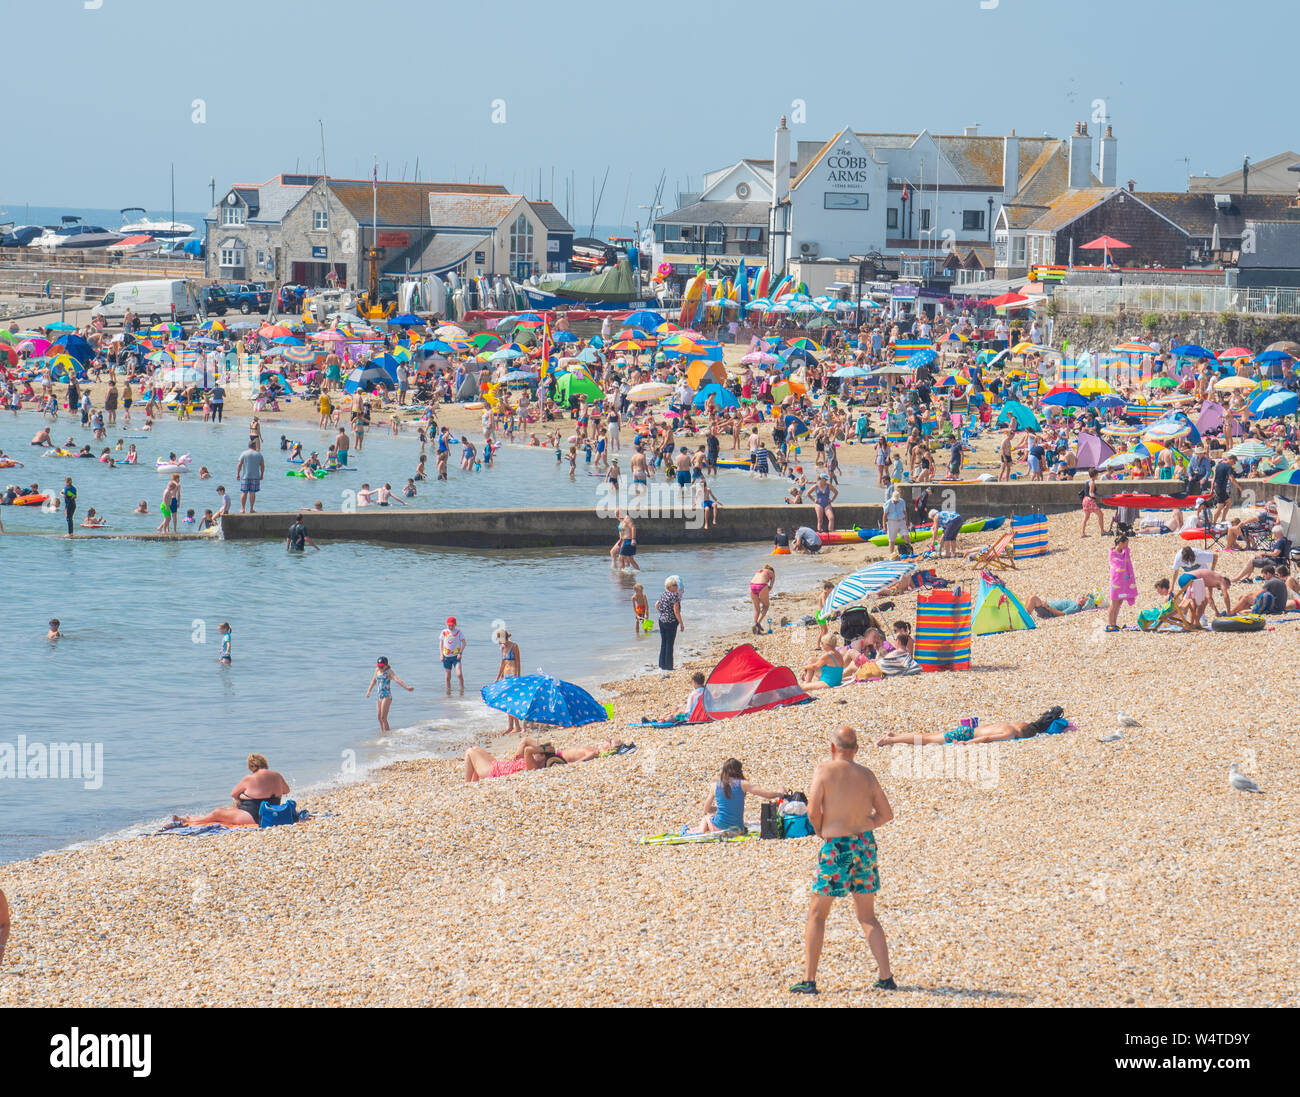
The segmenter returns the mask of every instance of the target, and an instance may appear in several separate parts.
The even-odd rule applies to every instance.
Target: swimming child
[[[209,470],[204,466],[200,466],[198,477],[201,480],[210,478],[211,474]]]
[[[92,507],[88,509],[86,517],[82,524],[82,528],[98,528],[107,525],[105,519],[97,515],[96,509]]]
[[[188,525],[193,525],[196,520],[195,509],[187,509],[186,516],[183,520],[184,523]]]
[[[141,515],[146,515],[149,513],[147,501],[141,500],[133,512],[134,514]]]
[[[50,620],[48,624],[49,630],[47,633],[47,640],[57,640],[62,638],[60,627],[60,620],[56,618]]]

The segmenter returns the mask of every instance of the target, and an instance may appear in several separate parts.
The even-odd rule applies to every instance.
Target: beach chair
[[[1177,604],[1175,599],[1171,598],[1161,605],[1138,613],[1138,626],[1141,631],[1151,632],[1159,630],[1165,626],[1183,631],[1200,631],[1200,627],[1188,619],[1183,611]]]
[[[1002,568],[1018,569],[1015,551],[1015,527],[1010,527],[994,543],[986,548],[968,556],[968,564],[995,569]]]

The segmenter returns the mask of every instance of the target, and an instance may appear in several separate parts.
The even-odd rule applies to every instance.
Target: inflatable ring
[[[784,548],[780,547],[774,547],[769,555],[786,555],[791,554],[791,550],[788,546]]]
[[[1240,633],[1245,632],[1255,632],[1263,630],[1266,624],[1265,618],[1259,614],[1248,613],[1231,616],[1223,616],[1214,619],[1211,624],[1212,630],[1218,632]]]
[[[29,495],[19,496],[14,499],[13,505],[18,506],[38,506],[46,502],[49,496],[45,494],[38,494],[34,495]]]

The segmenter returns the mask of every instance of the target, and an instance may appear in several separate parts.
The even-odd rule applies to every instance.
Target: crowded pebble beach
[[[803,789],[837,725],[859,729],[859,761],[879,775],[896,817],[878,836],[882,920],[900,993],[879,993],[861,932],[844,902],[831,913],[819,980],[823,1005],[1122,1006],[1285,1005],[1300,941],[1293,891],[1297,767],[1287,718],[1296,701],[1275,656],[1292,622],[1258,634],[1104,632],[1104,613],[1096,609],[975,641],[970,671],[902,676],[822,692],[814,701],[711,723],[656,729],[624,726],[673,706],[728,647],[751,642],[773,663],[798,667],[811,646],[797,626],[717,638],[712,652],[673,671],[608,683],[614,723],[553,733],[560,749],[616,735],[637,745],[632,753],[467,784],[460,759],[417,759],[372,774],[366,782],[311,794],[312,821],[293,827],[115,840],[5,866],[7,888],[20,899],[0,993],[4,1005],[222,1005],[242,1000],[251,985],[271,1005],[767,1005],[801,973],[804,918],[817,839],[651,847],[636,840],[693,822],[723,760],[734,756],[757,785]],[[1077,538],[1078,515],[1049,517],[1049,552],[1005,576],[1023,598],[1106,587],[1108,540]],[[883,734],[942,731],[964,718],[1027,720],[1059,705],[1074,726],[1060,735],[936,749],[874,746]],[[1168,572],[1168,538],[1136,539],[1134,566],[1143,587]],[[777,592],[772,613],[796,621],[817,608],[812,592]],[[1250,762],[1264,794],[1240,794],[1226,781],[1230,763]],[[961,560],[931,562],[941,576],[970,584],[975,573]],[[892,595],[882,621],[911,617],[916,594]],[[830,549],[845,571],[862,563],[862,549]],[[964,768],[953,753],[983,746],[979,767]]]

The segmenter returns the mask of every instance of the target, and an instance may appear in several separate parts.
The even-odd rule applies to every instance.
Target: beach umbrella
[[[915,370],[931,364],[936,360],[937,356],[936,352],[931,349],[925,349],[917,352],[913,354],[906,360],[905,364],[909,370]]]
[[[623,324],[628,327],[640,328],[651,332],[665,323],[664,317],[654,310],[642,309],[631,313],[623,319]]]
[[[1122,397],[1112,394],[1103,394],[1092,399],[1091,406],[1104,410],[1113,409],[1125,406],[1125,401]]]
[[[1066,390],[1052,392],[1042,398],[1041,403],[1044,405],[1062,407],[1084,407],[1089,405],[1089,399],[1071,388]]]
[[[791,343],[789,349],[791,351],[805,351],[815,353],[824,353],[826,348],[813,340],[806,338],[800,338]]]
[[[537,380],[536,375],[525,371],[516,370],[506,373],[502,379],[507,382],[528,381]]]
[[[1137,462],[1143,458],[1135,452],[1127,452],[1113,455],[1102,462],[1096,467],[1103,468],[1109,468],[1120,467]]]
[[[498,334],[487,332],[481,332],[467,338],[468,342],[478,350],[493,350],[502,347],[506,341]]]
[[[386,323],[390,326],[410,327],[425,326],[426,321],[413,314],[408,313],[399,315],[387,320]]]
[[[704,407],[711,396],[717,408],[732,408],[739,407],[739,401],[732,392],[716,382],[705,386],[696,393],[693,402],[696,407]]]
[[[777,383],[771,390],[773,400],[778,403],[783,401],[792,395],[804,395],[807,391],[806,386],[793,380],[788,380]]]
[[[1076,388],[1081,394],[1094,396],[1099,395],[1113,395],[1112,387],[1106,381],[1096,378],[1085,378],[1078,382]]]
[[[871,376],[871,371],[859,366],[845,366],[833,372],[831,376],[837,378],[844,379],[865,378]],[[953,378],[948,378],[949,382],[953,381]]]
[[[7,343],[0,343],[0,361],[7,361],[10,366],[16,366],[19,358],[17,349],[13,346]]]
[[[1193,445],[1200,442],[1200,432],[1186,415],[1180,412],[1176,412],[1148,426],[1142,436],[1146,441],[1159,443],[1163,445],[1182,439],[1188,439]]]
[[[456,324],[449,323],[440,325],[434,332],[436,338],[444,339],[463,338],[467,337],[467,331],[462,327]]]
[[[1293,357],[1300,357],[1300,343],[1287,340],[1283,340],[1272,343],[1265,349],[1265,353],[1273,351],[1280,351]]]
[[[495,361],[506,361],[528,356],[525,352],[516,345],[507,346],[495,351],[488,356],[488,360]]]
[[[60,321],[44,325],[44,328],[49,331],[68,332],[75,331],[75,326],[69,323]]]
[[[1293,392],[1282,390],[1268,393],[1252,410],[1253,414],[1258,418],[1276,418],[1294,414],[1300,406],[1300,398]]]
[[[1225,349],[1216,356],[1221,361],[1235,361],[1239,359],[1253,357],[1254,352],[1247,348],[1240,346]]]
[[[1261,443],[1252,441],[1240,443],[1228,450],[1228,455],[1243,458],[1248,460],[1275,456],[1275,451]]]
[[[277,337],[271,340],[272,345],[287,346],[304,346],[303,340],[291,335]]]
[[[1300,469],[1288,469],[1279,472],[1268,478],[1267,482],[1272,483],[1293,485],[1300,484]]]
[[[740,359],[741,364],[756,364],[769,365],[776,364],[779,360],[777,356],[764,351],[751,351]]]
[[[282,324],[278,324],[263,323],[258,329],[258,333],[260,337],[271,340],[279,337],[290,336],[294,333],[286,326]]]
[[[981,301],[980,304],[987,307],[1000,308],[1021,308],[1029,304],[1029,298],[1021,294],[1015,293],[1006,293],[993,298]]]
[[[647,382],[632,386],[628,392],[628,400],[632,402],[653,402],[672,394],[674,390],[673,386],[660,382]]]
[[[314,361],[316,352],[311,348],[304,346],[285,347],[280,353],[280,357],[299,364],[307,364]]]
[[[879,367],[871,371],[873,376],[904,376],[908,375],[912,372],[910,368],[905,365],[899,364]]]
[[[1022,403],[1012,400],[1004,404],[994,424],[1000,426],[1009,420],[1013,420],[1020,429],[1032,430],[1036,431],[1040,429],[1040,424],[1038,419],[1028,407]]]
[[[1103,266],[1110,266],[1110,251],[1116,249],[1128,249],[1131,245],[1108,235],[1104,235],[1080,246],[1080,250],[1103,250]]]
[[[1263,363],[1269,363],[1294,360],[1294,356],[1283,351],[1277,350],[1267,350],[1255,356],[1255,361]]]
[[[156,365],[170,365],[174,363],[174,358],[169,352],[162,350],[152,352],[148,355],[146,360]]]
[[[569,331],[560,331],[555,333],[551,337],[551,341],[558,344],[564,344],[577,343],[579,340],[578,336]]]
[[[201,324],[198,330],[202,331],[217,332],[223,332],[227,330],[225,322],[219,319],[208,319]]]
[[[950,331],[939,340],[939,342],[954,342],[967,343],[971,340],[965,335],[956,331]]]
[[[0,341],[12,343],[19,341],[19,337],[16,332],[5,329],[0,329]]]
[[[577,356],[577,360],[586,364],[595,364],[601,361],[601,355],[589,347],[583,349]]]
[[[1120,343],[1111,348],[1113,353],[1126,355],[1139,354],[1143,354],[1150,355],[1155,353],[1149,345],[1133,340]]]
[[[832,591],[821,611],[823,617],[859,602],[897,583],[913,574],[917,568],[916,563],[904,560],[896,561],[888,560],[878,562],[851,574],[841,581]]]
[[[656,334],[660,335],[681,330],[679,325],[671,321],[665,321],[652,329]]]
[[[1247,390],[1255,388],[1257,383],[1253,380],[1248,378],[1233,375],[1221,378],[1214,383],[1215,390]]]
[[[1172,378],[1164,376],[1156,376],[1146,382],[1147,387],[1158,388],[1170,388],[1177,387],[1178,382]]]
[[[50,346],[70,355],[75,358],[83,365],[87,364],[94,356],[93,350],[87,341],[74,333],[66,333],[53,340]],[[179,335],[179,327],[177,327],[177,335]]]
[[[391,355],[397,362],[407,362],[411,360],[412,356],[410,349],[407,346],[399,344],[392,349]]]
[[[487,705],[529,723],[568,727],[601,722],[609,719],[605,708],[580,686],[543,674],[536,674],[504,678],[481,688],[481,697]]]
[[[1199,345],[1193,344],[1176,345],[1172,349],[1172,353],[1177,356],[1182,357],[1213,360],[1217,357],[1213,352]]]

